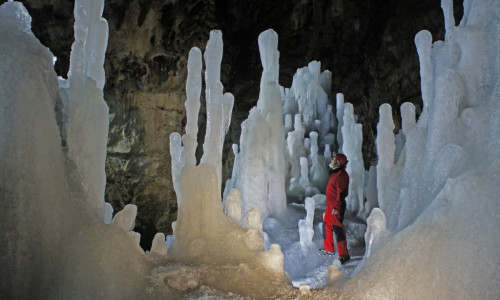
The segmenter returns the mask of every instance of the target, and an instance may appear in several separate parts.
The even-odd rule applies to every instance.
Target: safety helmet
[[[347,165],[348,161],[346,156],[344,154],[340,153],[336,153],[335,152],[334,157],[340,164],[344,166]]]

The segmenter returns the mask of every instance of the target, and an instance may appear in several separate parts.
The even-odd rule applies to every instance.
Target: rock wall
[[[280,84],[289,88],[295,70],[313,60],[322,61],[322,68],[333,72],[332,93],[343,92],[347,102],[352,102],[363,128],[364,139],[363,152],[366,167],[376,162],[374,144],[379,105],[386,102],[392,105],[396,115],[402,102],[410,101],[416,104],[418,112],[421,106],[418,57],[413,41],[415,34],[423,28],[431,31],[435,40],[444,38],[444,25],[439,1],[435,0],[302,0],[298,1],[180,0],[106,0],[103,16],[108,20],[110,33],[105,65],[106,73],[105,97],[110,109],[110,127],[106,168],[107,177],[106,198],[118,212],[129,202],[138,205],[138,215],[135,230],[142,233],[142,247],[149,249],[154,234],[159,231],[167,234],[171,232],[171,222],[176,219],[177,204],[171,181],[168,138],[171,132],[181,132],[185,122],[184,104],[187,54],[191,47],[196,46],[203,49],[211,29],[222,29],[224,41],[224,53],[221,77],[226,90],[236,95],[230,132],[226,138],[223,178],[230,176],[232,165],[231,144],[239,142],[240,125],[256,102],[261,68],[256,38],[260,32],[272,27],[279,35],[280,67]],[[59,76],[66,76],[73,37],[73,1],[61,0],[23,0],[33,18],[33,32],[58,58],[55,68]],[[455,20],[461,20],[462,1],[455,1]],[[204,137],[204,119],[200,118],[200,143]]]

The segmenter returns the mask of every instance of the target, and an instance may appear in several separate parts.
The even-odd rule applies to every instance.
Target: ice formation
[[[191,262],[195,261],[205,263],[244,263],[259,268],[265,266],[266,262],[277,260],[269,270],[279,278],[284,279],[285,273],[279,267],[279,258],[283,256],[278,245],[271,246],[272,251],[265,252],[265,235],[262,230],[261,214],[258,207],[254,207],[244,212],[236,207],[241,202],[238,190],[232,189],[226,202],[226,212],[229,218],[224,215],[220,192],[220,178],[217,172],[220,167],[221,158],[217,149],[222,149],[223,140],[228,124],[219,120],[229,120],[232,108],[226,109],[225,102],[218,101],[210,102],[211,110],[219,113],[216,120],[207,123],[207,137],[212,132],[217,135],[205,141],[204,152],[201,162],[197,165],[192,149],[196,147],[195,128],[188,125],[197,123],[199,105],[190,105],[190,103],[198,103],[201,92],[201,81],[190,81],[195,78],[191,72],[201,72],[201,51],[194,47],[190,52],[188,63],[188,75],[186,108],[188,116],[186,132],[181,141],[180,135],[176,132],[171,135],[172,174],[174,175],[174,183],[178,199],[178,218],[175,223],[173,239],[170,252],[177,258]],[[205,79],[209,87],[215,81],[218,91],[223,91],[219,79],[222,51],[222,36],[220,31],[211,31],[204,58],[207,66]],[[277,80],[274,69],[267,70],[267,67],[277,63],[273,57],[274,52],[266,53],[263,62],[267,59],[264,77]],[[236,218],[244,214],[246,228],[241,227]],[[263,80],[263,85],[267,87],[273,83]],[[214,92],[207,88],[206,93]],[[184,146],[184,140],[190,141]],[[193,189],[194,184],[197,188]]]
[[[370,294],[380,298],[399,299],[417,297],[437,299],[441,298],[494,299],[498,296],[499,236],[496,229],[500,226],[498,215],[499,203],[500,161],[499,140],[500,87],[499,80],[500,61],[498,37],[500,32],[500,7],[496,0],[464,0],[464,15],[459,25],[455,26],[451,0],[442,0],[446,29],[445,41],[433,42],[429,31],[420,31],[415,38],[421,69],[421,82],[424,107],[418,122],[414,125],[414,108],[409,104],[402,107],[404,145],[396,162],[392,119],[388,105],[382,105],[379,126],[377,184],[381,209],[387,220],[387,228],[394,236],[379,250],[369,252],[370,257],[365,266],[342,290],[347,298]],[[367,244],[375,243],[372,239],[368,236]]]
[[[313,245],[312,241],[314,234],[313,224],[315,205],[314,199],[310,197],[305,199],[306,218],[299,220],[298,226],[299,230],[300,239],[300,243],[303,253],[307,253]]]
[[[242,213],[241,209],[242,207],[241,195],[239,191],[240,190],[235,189],[231,189],[231,190],[227,196],[224,208],[225,209],[225,213],[228,218],[234,222],[241,225]]]
[[[108,28],[107,21],[101,17],[103,12],[104,1],[79,1],[74,5],[75,26],[74,24],[75,40],[72,46],[72,54],[70,58],[70,66],[67,79],[59,78],[59,95],[56,99],[56,104],[59,108],[58,122],[61,132],[62,143],[69,159],[75,164],[82,178],[83,191],[88,193],[87,201],[92,201],[88,206],[100,219],[104,220],[104,197],[106,178],[104,166],[107,152],[107,143],[109,116],[108,107],[103,98],[104,76],[104,60],[108,36]]]
[[[137,213],[137,206],[133,204],[127,204],[122,210],[115,214],[115,215],[112,220],[112,224],[117,226],[121,228],[126,231],[130,231],[134,228],[135,224],[135,220]]]
[[[164,234],[162,233],[157,233],[154,237],[152,242],[151,251],[153,253],[155,253],[161,255],[167,255],[168,251],[167,245],[166,242],[166,238]]]
[[[284,143],[283,139],[284,129],[282,114],[282,101],[278,81],[279,67],[278,36],[272,29],[260,34],[258,41],[263,69],[260,85],[260,92],[257,104],[250,112],[248,119],[243,122],[240,140],[240,152],[236,154],[238,158],[238,164],[230,183],[230,188],[236,188],[240,191],[243,205],[242,210],[243,216],[254,207],[258,207],[263,219],[269,216],[280,216],[286,209],[285,180]]]
[[[222,59],[222,50],[223,46],[222,39],[222,32],[215,30],[210,32],[211,37],[207,43],[206,50],[204,54],[204,58],[206,67],[205,78],[206,87],[207,129],[203,146],[204,153],[200,163],[208,163],[216,166],[217,180],[217,185],[221,187],[222,181],[222,150],[224,138],[229,128],[231,118],[231,114],[234,102],[234,96],[229,93],[223,93],[223,87],[220,81],[220,66]]]
[[[351,103],[344,103],[343,124],[341,128],[343,140],[342,152],[348,157],[348,162],[346,170],[349,175],[349,188],[348,197],[346,198],[347,208],[350,211],[355,215],[360,215],[364,218],[364,205],[365,201],[364,188],[364,177],[365,173],[363,159],[361,150],[362,142],[362,124],[356,123],[353,106]]]
[[[240,188],[247,183],[241,194],[261,193],[264,197],[247,202],[244,212],[228,208],[238,204],[238,194],[226,188],[226,212],[233,222],[223,214],[220,192],[220,149],[230,116],[232,97],[223,95],[218,75],[222,50],[219,32],[213,32],[205,55],[207,92],[213,95],[209,114],[215,118],[208,125],[202,163],[197,166],[195,156],[202,64],[201,50],[192,48],[189,56],[186,110],[188,116],[185,135],[173,134],[171,138],[172,169],[179,210],[168,252],[162,234],[157,235],[151,252],[163,257],[176,259],[174,263],[158,266],[151,272],[142,252],[126,231],[132,227],[132,216],[128,218],[124,229],[103,224],[104,208],[100,187],[104,166],[100,149],[107,123],[102,118],[107,109],[102,101],[104,40],[107,30],[102,29],[102,1],[75,1],[76,34],[68,80],[55,78],[52,54],[35,39],[30,28],[31,19],[22,4],[10,1],[0,6],[0,194],[2,201],[0,247],[0,288],[5,298],[116,299],[162,298],[166,295],[180,298],[190,291],[206,287],[264,298],[277,294],[273,287],[286,285],[284,269],[299,283],[310,285],[317,273],[303,275],[313,265],[321,265],[320,257],[304,251],[297,230],[290,232],[287,222],[297,225],[304,209],[308,212],[302,226],[311,220],[311,202],[286,210],[285,192],[290,193],[292,181],[304,190],[295,199],[305,196],[315,184],[316,160],[329,157],[332,151],[348,151],[352,175],[364,189],[350,207],[367,216],[366,253],[353,278],[341,281],[343,267],[328,264],[322,280],[332,287],[321,291],[325,295],[332,291],[346,299],[382,298],[386,299],[441,298],[496,299],[500,293],[498,282],[499,251],[500,137],[500,96],[499,69],[500,6],[496,0],[464,0],[464,19],[455,27],[451,0],[443,0],[446,30],[445,41],[433,42],[429,32],[420,32],[415,38],[421,66],[421,84],[424,106],[417,123],[413,104],[401,105],[402,130],[394,137],[391,107],[382,105],[377,144],[379,163],[364,174],[354,170],[359,140],[350,140],[358,129],[349,104],[338,93],[335,117],[324,100],[329,97],[329,72],[319,74],[319,62],[298,71],[291,89],[279,88],[277,40],[275,33],[268,31],[260,38],[263,72],[259,101],[246,123],[240,149],[234,147],[236,169],[228,186]],[[318,209],[324,205],[324,194],[312,196]],[[269,233],[269,240],[281,242],[261,251]],[[358,199],[363,192],[367,200],[362,206]],[[247,180],[249,174],[257,174],[253,183]],[[271,193],[278,203],[267,202]],[[314,297],[315,291],[310,289],[306,297]],[[250,227],[241,228],[236,219]],[[89,147],[74,149],[80,143]],[[286,218],[271,217],[286,213]],[[262,164],[251,165],[252,159]],[[178,265],[187,260],[189,265]]]
[[[281,107],[277,107],[278,101],[274,100],[273,113],[281,109],[282,123],[273,125],[254,121],[262,115],[259,105],[251,111],[248,119],[242,124],[241,151],[234,145],[235,162],[231,179],[227,181],[224,193],[225,212],[229,216],[234,211],[233,200],[229,196],[229,191],[242,190],[242,211],[249,211],[258,206],[265,224],[273,226],[265,226],[264,233],[267,248],[270,243],[279,243],[284,253],[284,265],[295,286],[306,282],[315,288],[325,284],[326,280],[311,280],[304,275],[316,277],[321,275],[316,273],[324,267],[325,259],[317,257],[316,249],[322,245],[321,234],[321,226],[313,226],[313,222],[306,219],[291,222],[294,209],[290,211],[284,209],[287,203],[302,205],[307,197],[318,200],[317,209],[325,209],[326,199],[324,194],[329,177],[328,167],[332,153],[337,151],[337,137],[345,142],[347,154],[351,162],[348,172],[353,179],[350,188],[350,198],[347,199],[349,208],[360,220],[367,218],[370,209],[377,205],[375,198],[365,206],[364,192],[365,184],[365,175],[361,152],[362,135],[361,125],[357,124],[352,105],[344,102],[342,93],[337,95],[337,108],[344,119],[339,126],[332,108],[330,91],[331,73],[327,71],[320,72],[321,63],[313,61],[306,67],[297,70],[290,88],[279,87],[282,103]],[[267,137],[263,132],[270,132],[269,126],[282,126],[286,138],[283,145],[280,140],[281,135],[273,135],[272,142],[273,155],[280,155],[277,145],[282,145],[284,161],[284,180],[286,192],[286,200],[280,201],[280,209],[276,209],[275,202],[266,201],[266,184],[267,176],[277,169],[271,166],[280,160],[269,159],[268,150],[255,146],[263,144]],[[300,237],[300,242],[294,237],[289,241],[281,237],[278,232],[287,232],[294,226]],[[362,238],[364,231],[353,230],[355,243]],[[262,89],[264,79],[269,78],[265,66],[261,82],[261,96],[265,94]],[[311,215],[315,214],[303,206],[303,211]],[[283,174],[278,174],[276,179],[283,180]],[[267,31],[261,34],[261,38],[271,32]],[[274,53],[268,49],[261,53]],[[251,198],[243,196],[250,193]],[[280,213],[269,213],[277,210]],[[272,87],[277,87],[273,81]],[[244,214],[237,214],[243,218]],[[296,256],[300,256],[299,263]],[[261,47],[266,44],[260,43]]]
[[[390,178],[390,171],[394,163],[394,158],[396,146],[393,132],[394,130],[394,125],[392,117],[392,110],[391,106],[387,104],[383,104],[379,109],[379,122],[377,126],[377,136],[376,141],[378,157],[377,168],[377,180],[378,200],[380,208],[384,211],[386,211],[387,206],[391,206],[386,202],[389,202],[387,194],[390,191],[385,187],[392,183],[394,178]]]
[[[114,210],[110,203],[106,202],[105,204],[104,211],[104,223],[107,224],[111,224]]]
[[[0,156],[0,197],[2,204],[0,215],[0,248],[0,288],[5,299],[34,299],[121,298],[125,299],[136,298],[145,287],[145,278],[148,268],[141,252],[126,232],[117,227],[104,224],[104,158],[106,153],[107,109],[102,99],[102,56],[107,44],[102,42],[105,22],[98,15],[102,9],[103,1],[76,1],[75,10],[83,19],[78,17],[75,25],[76,39],[72,54],[71,77],[67,80],[58,80],[53,68],[54,55],[36,39],[31,31],[31,18],[21,2],[6,2],[0,6]],[[94,49],[83,49],[80,42],[82,37]],[[60,98],[71,103],[65,103],[61,113]]]
[[[287,130],[285,153],[286,189],[288,202],[304,202],[305,197],[310,196],[324,192],[328,176],[327,164],[331,158],[331,153],[335,140],[334,126],[335,122],[329,97],[331,77],[331,73],[327,70],[320,72],[321,66],[320,62],[313,61],[306,67],[299,69],[293,78],[292,85],[289,89],[282,88],[283,105],[282,109],[286,119],[290,120],[285,126]],[[293,131],[290,122],[293,116]],[[323,154],[328,152],[328,158]]]

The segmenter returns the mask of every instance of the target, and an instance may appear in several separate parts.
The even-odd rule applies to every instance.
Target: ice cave
[[[237,99],[221,82],[221,62],[224,56],[223,31],[212,29],[204,45],[192,45],[186,65],[185,100],[186,117],[182,130],[157,143],[171,152],[171,172],[178,210],[172,234],[156,233],[149,251],[140,247],[140,235],[134,228],[138,207],[130,203],[117,212],[104,199],[106,180],[105,166],[110,115],[102,90],[106,83],[104,65],[109,33],[107,21],[103,18],[104,0],[74,1],[74,38],[67,77],[57,76],[54,67],[57,57],[32,34],[32,19],[22,2],[9,0],[0,6],[0,229],[0,282],[2,299],[500,299],[500,232],[500,2],[496,0],[464,0],[462,21],[454,20],[453,0],[441,0],[446,34],[444,40],[435,40],[428,30],[417,32],[414,41],[419,60],[422,109],[418,114],[414,104],[405,102],[397,113],[388,103],[380,105],[376,139],[377,163],[366,170],[362,150],[362,127],[353,105],[341,90],[331,92],[332,73],[315,60],[298,68],[289,87],[279,85],[280,62],[287,59],[278,52],[279,35],[271,28],[257,36],[262,76],[253,80],[259,92],[257,101],[242,124],[240,140],[231,147],[234,160],[231,177],[223,182],[222,169],[223,145]],[[335,256],[319,256],[317,250],[323,246],[321,222],[326,203],[325,189],[329,176],[328,164],[334,152],[345,154],[350,159],[346,169],[350,179],[345,225],[351,260],[342,265]],[[206,126],[199,127],[200,105],[205,100]],[[401,115],[400,131],[395,130],[394,114]]]

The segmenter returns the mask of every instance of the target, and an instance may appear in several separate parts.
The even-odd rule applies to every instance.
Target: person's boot
[[[350,260],[350,256],[349,254],[345,256],[339,256],[338,260],[339,260],[342,265],[346,262]]]
[[[335,255],[335,252],[329,252],[323,249],[318,249],[318,254],[322,255],[333,256]]]

